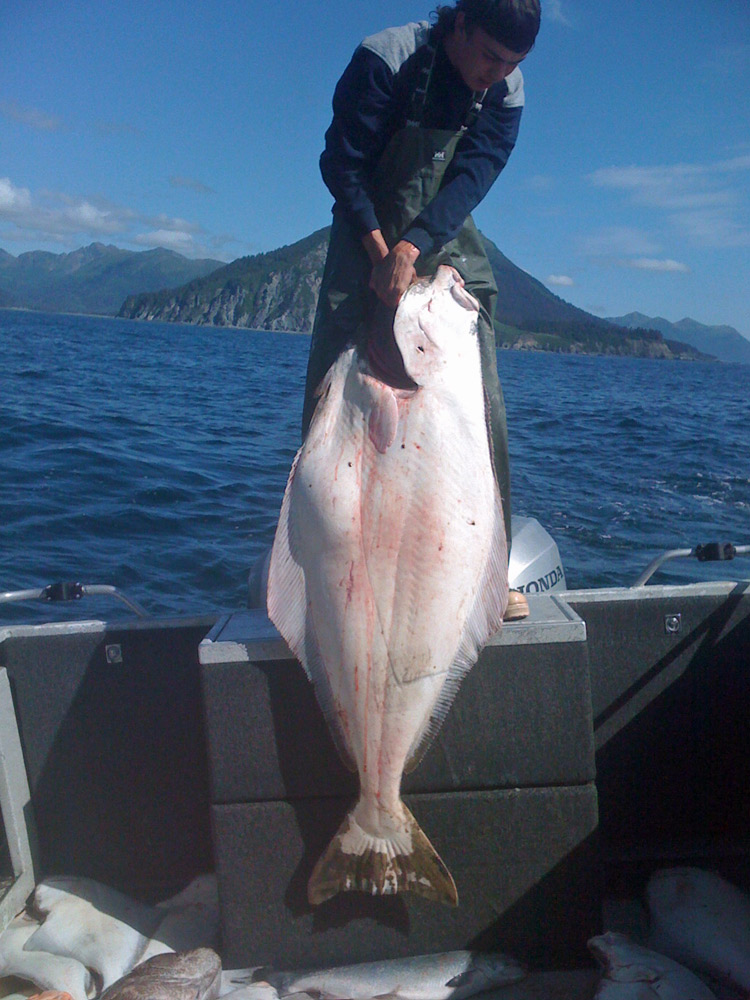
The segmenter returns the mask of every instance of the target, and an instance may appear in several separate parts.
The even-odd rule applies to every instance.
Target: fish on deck
[[[730,982],[750,992],[750,897],[716,873],[693,867],[679,867],[656,871],[649,880],[646,893],[651,920],[649,945],[693,969],[706,972],[724,982]]]
[[[200,948],[188,952],[160,954],[145,961],[104,991],[99,1000],[216,1000],[220,994],[222,968],[220,958],[212,949]]]
[[[714,993],[692,972],[671,959],[639,945],[620,933],[607,932],[588,941],[589,949],[603,970],[603,976],[595,995],[595,1000],[716,1000]]]
[[[400,798],[402,773],[416,766],[446,716],[459,685],[489,638],[500,629],[507,600],[507,552],[501,501],[492,465],[476,326],[478,307],[455,270],[441,265],[434,278],[412,285],[401,299],[392,329],[407,379],[393,379],[368,361],[367,352],[352,348],[341,354],[324,379],[309,432],[292,465],[270,560],[267,603],[269,616],[306,670],[344,762],[360,776],[360,797],[316,866],[307,888],[311,904],[318,904],[341,891],[360,890],[374,895],[408,891],[456,905],[457,892],[451,875]]]
[[[374,996],[393,1000],[463,1000],[485,991],[519,981],[526,976],[526,969],[512,958],[499,953],[474,953],[467,951],[455,951],[446,953],[364,963],[315,971],[282,973],[261,970],[258,974],[274,987],[281,998],[306,993],[324,1000],[371,1000]]]
[[[0,935],[0,976],[14,976],[32,983],[39,989],[65,991],[75,1000],[86,1000],[92,985],[90,973],[84,964],[74,958],[32,950],[28,950],[28,943],[40,927],[39,923],[23,912],[13,919]]]
[[[128,972],[143,953],[162,913],[154,907],[135,901],[116,890],[89,878],[57,876],[45,879],[36,886],[31,900],[30,909],[33,915],[39,915],[43,922],[26,944],[26,949],[73,958],[100,975],[103,990]]]

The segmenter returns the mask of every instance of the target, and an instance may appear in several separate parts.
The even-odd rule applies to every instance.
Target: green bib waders
[[[303,437],[307,432],[315,405],[315,389],[340,353],[361,338],[363,323],[373,303],[369,283],[372,266],[361,240],[339,212],[334,212],[330,241],[311,341],[303,416]],[[426,84],[415,96],[411,121],[393,136],[379,162],[374,175],[374,207],[387,245],[392,248],[439,190],[446,169],[466,126],[458,131],[422,128],[421,119],[429,77]],[[464,280],[466,288],[479,302],[478,334],[484,387],[488,404],[494,467],[502,499],[507,541],[510,550],[511,494],[505,405],[497,371],[495,340],[492,322],[498,290],[477,229],[469,215],[456,237],[436,252],[418,257],[415,266],[418,276],[433,275],[440,263],[454,266]],[[475,116],[481,108],[476,95],[469,116]]]

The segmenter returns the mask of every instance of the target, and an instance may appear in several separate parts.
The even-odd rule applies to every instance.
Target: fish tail
[[[340,892],[349,891],[361,891],[371,895],[388,895],[410,891],[429,899],[455,906],[458,902],[456,886],[450,873],[408,809],[404,806],[407,823],[406,829],[390,836],[375,836],[364,831],[350,812],[317,864],[308,883],[308,900],[313,905],[318,905]]]

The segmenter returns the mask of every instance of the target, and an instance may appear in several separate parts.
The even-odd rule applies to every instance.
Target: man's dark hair
[[[539,0],[457,0],[454,7],[438,6],[435,12],[437,19],[434,29],[434,36],[439,40],[453,32],[457,13],[464,12],[468,31],[478,26],[496,40],[513,52],[524,53],[532,48],[540,27],[541,13]]]

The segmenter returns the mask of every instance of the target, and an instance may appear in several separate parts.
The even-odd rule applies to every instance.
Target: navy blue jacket
[[[336,87],[333,100],[334,119],[326,134],[326,145],[320,161],[322,176],[335,201],[334,211],[340,211],[360,236],[380,228],[372,202],[372,173],[393,134],[404,126],[411,110],[413,93],[423,67],[429,64],[430,52],[426,45],[430,28],[426,21],[388,29],[362,41]],[[457,234],[469,214],[482,201],[506,163],[516,141],[524,99],[522,71],[517,67],[505,80],[492,86],[486,93],[481,113],[461,138],[438,193],[403,236],[426,254],[443,246]],[[425,128],[457,130],[463,125],[473,96],[439,43],[422,123]]]

